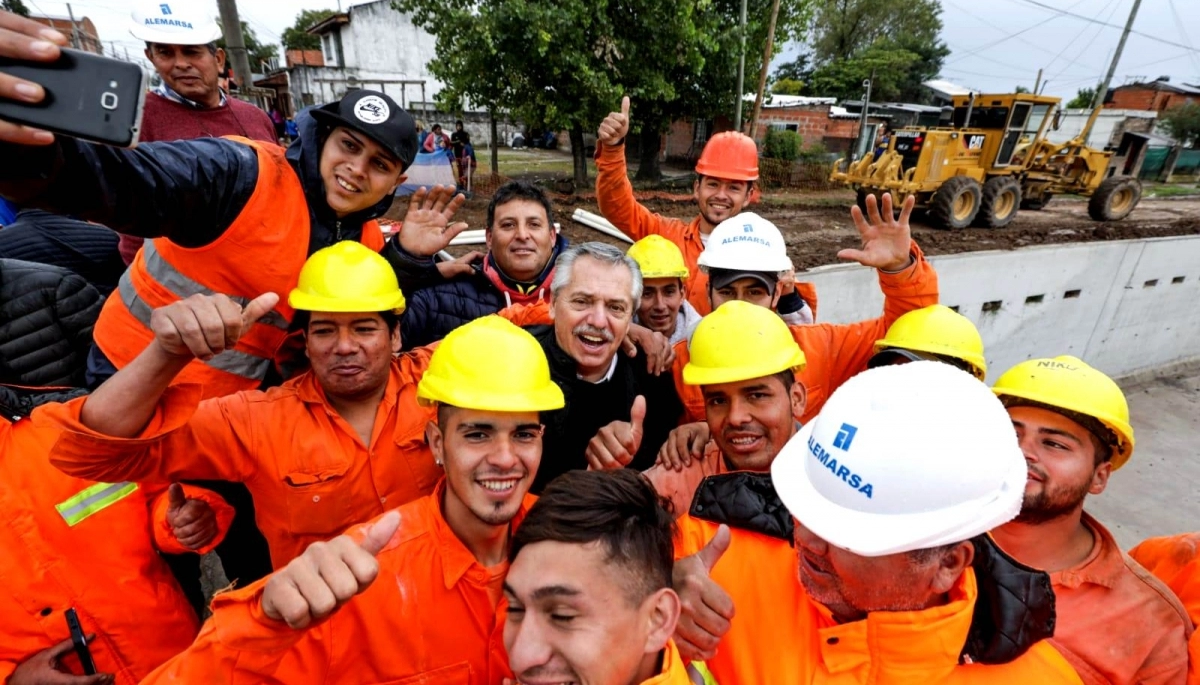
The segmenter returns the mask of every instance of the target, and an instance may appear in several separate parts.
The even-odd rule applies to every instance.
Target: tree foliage
[[[927,102],[932,95],[920,84],[937,76],[950,49],[939,38],[942,9],[939,0],[819,0],[815,6],[808,44],[812,52],[778,68],[774,76],[805,82],[804,95],[859,99],[863,93],[862,80],[872,78],[872,99]]]
[[[242,20],[241,25],[244,42],[251,70],[261,70],[263,64],[273,58],[279,57],[277,45],[260,43],[255,32],[246,22]],[[224,36],[217,41],[218,47],[228,50]]]
[[[787,130],[780,130],[772,128],[767,130],[763,144],[763,157],[787,161],[794,161],[799,157],[802,146],[802,139],[796,132]]]
[[[1188,103],[1169,108],[1159,116],[1159,126],[1182,145],[1193,147],[1200,147],[1200,104],[1192,103]]]
[[[1065,108],[1072,109],[1077,109],[1090,108],[1094,100],[1097,88],[1091,87],[1089,88],[1079,88],[1074,98],[1066,103]]]
[[[801,95],[806,85],[801,81],[789,78],[780,78],[775,80],[770,89],[770,93],[781,95]]]
[[[30,11],[22,1],[23,0],[0,0],[0,9],[14,13],[18,15],[26,17],[30,16]]]
[[[583,130],[592,131],[606,114],[618,107],[622,95],[630,95],[635,132],[645,131],[646,150],[657,151],[657,134],[665,130],[672,119],[687,116],[708,119],[732,112],[736,102],[735,81],[739,42],[736,22],[741,0],[449,0],[438,5],[414,0],[393,0],[393,8],[412,14],[413,21],[436,38],[436,56],[429,69],[445,86],[438,97],[442,108],[456,112],[465,100],[498,111],[507,111],[532,126],[572,131],[576,183],[586,182],[586,164],[582,148]],[[747,48],[747,81],[752,80],[756,55],[762,55],[771,0],[748,0]],[[808,20],[809,0],[792,0],[781,10],[776,35],[780,40],[798,36]]]
[[[334,9],[325,9],[309,10],[305,9],[298,14],[293,25],[284,30],[281,39],[286,50],[308,50],[321,48],[320,37],[306,32],[309,28],[337,13]]]

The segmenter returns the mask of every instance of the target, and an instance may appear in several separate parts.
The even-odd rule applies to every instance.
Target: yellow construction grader
[[[868,152],[863,158],[846,166],[844,158],[835,163],[830,179],[857,189],[860,207],[867,195],[889,192],[899,200],[914,194],[918,208],[924,208],[933,226],[957,229],[972,225],[995,228],[1006,226],[1015,218],[1018,208],[1042,209],[1054,194],[1071,193],[1089,197],[1088,214],[1097,221],[1120,220],[1129,214],[1141,198],[1141,184],[1135,177],[1107,175],[1112,153],[1087,147],[1084,142],[1100,111],[1097,107],[1079,136],[1061,145],[1046,140],[1048,132],[1058,126],[1059,98],[1030,94],[972,95],[955,97],[951,127],[906,127],[893,132],[887,148],[877,158]]]

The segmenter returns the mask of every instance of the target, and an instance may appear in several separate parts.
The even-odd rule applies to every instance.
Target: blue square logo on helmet
[[[744,233],[753,233],[753,228],[752,224],[748,223],[744,224],[743,225],[743,229]]]
[[[848,451],[855,436],[858,428],[847,423],[843,423],[839,429],[837,434],[833,441],[833,447]]]
[[[164,16],[172,14],[169,4],[160,4],[161,11]]]

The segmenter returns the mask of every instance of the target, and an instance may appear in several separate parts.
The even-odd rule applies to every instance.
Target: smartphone
[[[74,651],[81,663],[85,675],[94,675],[97,671],[88,645],[86,636],[83,631],[74,607],[66,609],[65,615],[73,645]]]
[[[54,62],[29,62],[0,57],[0,72],[41,84],[47,95],[41,103],[31,104],[0,98],[0,119],[22,124],[81,139],[122,147],[133,147],[137,143],[146,93],[146,74],[139,65],[82,51],[64,48],[60,58]]]

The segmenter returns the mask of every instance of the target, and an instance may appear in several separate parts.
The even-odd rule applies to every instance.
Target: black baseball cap
[[[389,151],[407,168],[413,163],[417,149],[416,125],[411,115],[387,95],[377,91],[360,89],[349,92],[341,100],[311,110],[312,115],[319,123],[333,127],[342,126],[364,134]]]
[[[762,283],[773,294],[778,283],[778,275],[774,272],[750,271],[713,268],[708,269],[711,287],[715,290],[720,290],[739,280],[747,278],[756,280]]]

